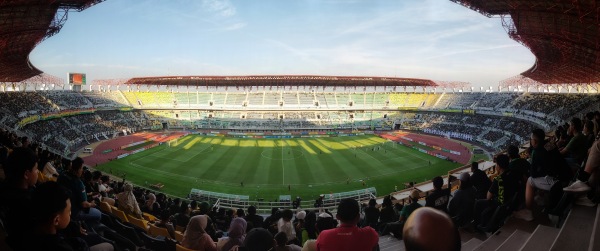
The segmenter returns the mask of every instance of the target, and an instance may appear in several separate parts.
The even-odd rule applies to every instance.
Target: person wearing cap
[[[470,176],[468,172],[465,172],[459,175],[459,189],[455,193],[453,197],[450,201],[448,205],[448,213],[458,227],[463,226],[467,224],[472,220],[473,216],[473,209],[476,197],[476,190],[472,185],[470,181]]]
[[[316,246],[318,251],[341,250],[348,250],[363,251],[378,250],[378,244],[379,238],[377,232],[370,227],[360,228],[357,225],[360,220],[360,208],[358,202],[350,197],[345,199],[341,200],[338,206],[336,217],[341,223],[339,227],[323,231],[319,235],[316,242]]]
[[[409,196],[410,204],[404,206],[401,211],[399,219],[397,222],[387,223],[384,227],[381,233],[382,236],[392,233],[396,238],[401,239],[402,237],[402,230],[405,223],[408,218],[412,212],[421,207],[418,203],[420,196],[419,191],[415,189],[416,190],[412,190]]]

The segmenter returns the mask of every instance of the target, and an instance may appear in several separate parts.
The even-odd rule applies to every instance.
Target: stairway
[[[473,238],[462,244],[462,251],[481,250],[491,250],[504,251],[512,250],[535,251],[558,250],[600,250],[600,206],[589,207],[574,205],[571,210],[562,227],[557,228],[524,221],[513,218],[509,218],[504,226],[484,241]]]

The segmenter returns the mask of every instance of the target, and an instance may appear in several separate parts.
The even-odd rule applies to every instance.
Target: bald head
[[[446,250],[460,250],[461,246],[460,237],[458,231],[454,226],[452,221],[444,212],[428,207],[422,207],[411,213],[404,226],[403,231],[403,237],[405,245],[407,251],[423,251]]]

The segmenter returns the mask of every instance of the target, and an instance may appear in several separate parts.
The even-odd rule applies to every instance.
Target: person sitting
[[[380,213],[379,209],[376,207],[377,203],[375,199],[370,199],[368,205],[368,207],[364,209],[365,217],[365,225],[377,229],[379,215]]]
[[[320,232],[331,229],[335,228],[335,224],[334,221],[330,215],[326,213],[321,213],[316,219],[316,223],[314,229],[315,232],[312,236],[309,232],[309,238],[305,242],[303,246],[302,251],[316,251],[317,249],[316,244],[316,240]],[[311,214],[316,216],[316,212],[311,212],[307,215],[307,219],[310,219],[312,218]],[[309,221],[307,220],[307,224]]]
[[[278,232],[274,237],[273,244],[273,248],[270,249],[270,251],[301,251],[301,247],[297,245],[293,244],[287,245],[288,241],[286,234],[282,232]]]
[[[470,223],[473,217],[473,209],[475,201],[476,192],[474,188],[471,184],[469,174],[466,172],[459,175],[459,189],[455,193],[453,197],[448,204],[448,213],[449,215],[457,226],[464,226],[469,223]]]
[[[586,193],[590,191],[594,187],[598,187],[598,177],[600,174],[598,171],[600,166],[600,140],[596,140],[590,149],[590,152],[587,159],[584,169],[579,171],[576,181],[569,186],[562,189],[566,192],[579,193]],[[584,194],[576,200],[576,204],[580,205],[589,206],[593,206],[597,204],[588,198],[588,196]],[[595,185],[592,181],[591,177],[595,177]]]
[[[568,126],[567,133],[572,137],[568,143],[565,147],[560,149],[560,153],[564,156],[566,161],[573,169],[577,169],[581,164],[587,155],[588,149],[587,140],[586,136],[582,134],[583,125],[581,120],[577,117],[573,117],[569,123],[569,128]]]
[[[400,213],[399,221],[386,224],[382,231],[381,235],[384,236],[390,233],[394,234],[395,237],[399,239],[402,238],[402,230],[406,220],[412,212],[422,206],[418,202],[420,196],[419,191],[415,189],[411,191],[409,198],[410,204],[404,206]]]
[[[252,228],[257,227],[262,227],[264,220],[265,219],[261,216],[256,214],[256,207],[254,206],[249,206],[247,210],[248,214],[243,218],[246,220],[247,224],[247,231],[250,231]]]
[[[168,238],[175,239],[175,230],[173,225],[170,219],[171,216],[167,209],[165,210],[160,214],[159,221],[155,222],[154,226],[162,228],[166,228],[169,234],[169,236],[163,236]]]
[[[184,247],[189,249],[205,251],[216,251],[217,247],[209,235],[206,233],[205,229],[207,225],[207,215],[198,215],[191,218],[187,226],[182,239],[181,244]]]
[[[293,217],[293,213],[290,209],[286,209],[282,211],[282,216],[277,223],[277,226],[278,232],[283,232],[287,234],[287,238],[291,241],[296,239],[296,234],[294,226],[293,226],[291,221]]]
[[[450,189],[442,189],[443,185],[443,178],[439,176],[432,178],[433,188],[434,186],[434,191],[426,197],[426,202],[425,206],[432,207],[439,210],[446,212],[447,210],[448,203],[450,199]]]
[[[406,221],[403,230],[404,241],[405,249],[408,251],[435,251],[439,250],[456,251],[461,250],[461,242],[460,235],[457,228],[455,228],[451,219],[444,212],[430,208],[422,207],[413,212]]]
[[[273,235],[267,230],[263,228],[255,228],[249,231],[244,241],[244,245],[242,247],[246,249],[238,249],[238,247],[235,247],[229,251],[235,250],[233,251],[239,250],[239,251],[243,250],[254,251],[267,251],[272,247],[273,239]]]
[[[71,168],[68,172],[59,176],[58,183],[70,190],[72,206],[71,211],[72,211],[71,216],[75,220],[85,221],[88,225],[92,227],[98,224],[101,218],[101,212],[95,208],[96,206],[95,202],[87,202],[87,196],[84,185],[81,179],[83,171],[84,160],[78,157],[72,161]]]
[[[514,217],[528,221],[533,221],[533,215],[532,211],[534,202],[535,194],[537,189],[546,191],[550,191],[555,184],[560,181],[559,178],[560,161],[564,161],[558,152],[554,144],[545,140],[545,132],[541,129],[537,128],[532,131],[530,140],[531,156],[530,176],[526,182],[525,193],[525,209],[516,212]]]
[[[238,217],[239,218],[234,218],[231,222],[227,233],[227,237],[219,238],[217,244],[217,249],[220,251],[229,251],[232,247],[242,245],[245,237],[246,233],[247,222],[242,218]]]
[[[514,145],[510,145],[507,150],[507,153],[510,159],[509,168],[510,170],[518,172],[526,179],[529,175],[530,163],[525,159],[520,156],[518,147]]]
[[[380,229],[384,229],[382,228],[388,223],[397,221],[397,217],[395,212],[394,211],[392,200],[390,195],[388,195],[384,197],[381,207],[382,206],[380,211],[379,218],[379,222],[378,224]]]
[[[140,209],[137,201],[133,193],[133,187],[131,184],[127,183],[124,186],[124,191],[118,194],[117,195],[118,205],[118,209],[123,211],[128,215],[132,215],[137,218],[141,219],[142,217],[142,213]]]
[[[141,209],[142,211],[150,214],[155,216],[159,216],[161,212],[161,207],[157,200],[156,196],[152,193],[150,193],[147,195],[147,199]]]
[[[521,177],[516,173],[509,170],[509,158],[506,154],[501,154],[496,157],[496,166],[499,173],[494,179],[492,185],[491,185],[487,195],[487,199],[476,201],[474,209],[474,222],[478,229],[483,230],[491,229],[497,227],[490,225],[490,221],[494,213],[499,206],[513,206],[509,204],[514,202],[513,197],[518,196],[518,192],[521,191],[523,186]],[[507,214],[511,212],[504,212]]]
[[[332,250],[350,250],[363,251],[377,250],[379,238],[377,232],[370,227],[360,228],[357,225],[360,220],[360,208],[358,202],[350,198],[343,199],[339,202],[336,217],[341,223],[337,228],[326,230],[320,233],[316,242],[317,250],[325,251]]]
[[[487,192],[490,187],[491,183],[492,183],[485,172],[479,169],[479,164],[476,162],[472,162],[471,169],[472,174],[471,175],[470,180],[473,186],[475,187],[476,191],[476,198],[479,199],[485,199],[487,195]]]
[[[186,227],[188,223],[190,218],[191,208],[186,201],[184,201],[180,203],[179,212],[174,215],[174,221],[176,225],[181,227],[184,228]]]
[[[31,200],[31,196],[38,179],[37,156],[34,151],[28,148],[14,148],[2,165],[5,175],[5,180],[0,191],[0,201],[2,201],[2,206],[0,206],[1,213],[5,215],[4,225],[7,235],[6,242],[13,250],[20,250],[24,249],[21,245],[27,244],[31,229],[30,216],[33,215],[33,204]]]

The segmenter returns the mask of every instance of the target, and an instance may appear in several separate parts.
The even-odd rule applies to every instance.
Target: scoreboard
[[[69,73],[68,76],[68,80],[70,85],[86,85],[86,74],[82,73]]]

